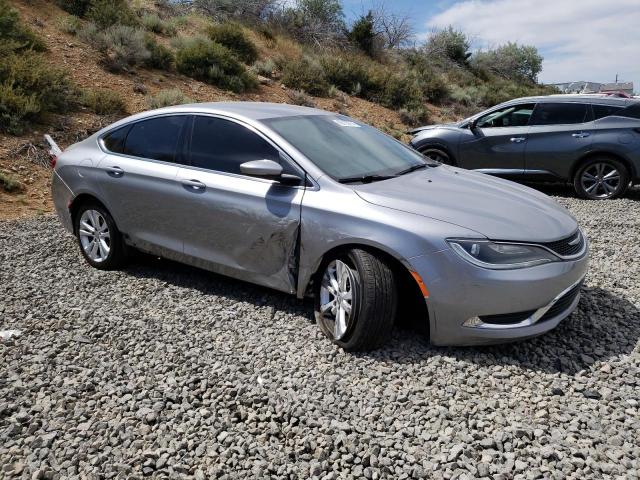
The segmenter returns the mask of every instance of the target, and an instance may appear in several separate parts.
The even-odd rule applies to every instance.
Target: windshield
[[[327,174],[339,181],[370,181],[379,180],[406,173],[422,166],[431,165],[422,155],[372,127],[342,115],[305,115],[301,116],[274,118],[262,121],[284,138]]]

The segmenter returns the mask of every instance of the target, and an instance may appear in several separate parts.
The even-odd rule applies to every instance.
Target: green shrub
[[[334,52],[325,55],[321,58],[321,62],[327,81],[341,90],[345,92],[357,95],[366,98],[370,96],[374,93],[380,91],[381,87],[375,80],[373,62],[368,61],[361,57],[353,54],[339,54]]]
[[[9,193],[18,192],[22,190],[23,188],[21,183],[10,176],[0,171],[0,188],[5,191]]]
[[[116,72],[126,71],[133,67],[147,62],[150,58],[151,54],[147,48],[147,40],[143,31],[124,25],[113,25],[105,30],[96,34],[92,41],[96,47],[100,50],[103,55],[103,63],[110,70]]]
[[[154,109],[183,104],[193,103],[193,99],[183,94],[181,90],[177,89],[170,89],[168,90],[163,90],[152,96],[147,96],[147,104],[149,108]]]
[[[79,17],[84,17],[90,7],[93,0],[56,0],[56,3],[63,9],[69,13]]]
[[[414,127],[423,125],[428,122],[429,118],[428,111],[423,107],[416,107],[418,108],[411,109],[403,108],[399,110],[400,120],[405,124]]]
[[[200,38],[195,38],[179,42],[179,46],[176,56],[176,66],[178,71],[186,75],[235,92],[242,92],[255,89],[258,85],[257,79],[246,70],[244,66],[235,59],[233,53],[222,45],[212,41]]]
[[[4,44],[5,48],[9,48],[13,50],[18,50],[31,49],[39,51],[45,51],[46,47],[43,41],[29,28],[21,23],[18,12],[8,4],[7,0],[0,0],[0,44]]]
[[[18,54],[6,51],[6,45],[0,50],[0,131],[16,134],[22,133],[27,127],[29,123],[39,120],[42,115],[50,112],[61,113],[71,110],[76,107],[77,91],[64,72],[52,67],[46,63],[42,54],[29,51]]]
[[[271,59],[267,59],[263,61],[257,61],[252,65],[252,70],[258,74],[263,76],[269,78],[273,77],[276,70],[277,70],[277,66],[275,62]]]
[[[256,46],[246,35],[241,25],[230,22],[229,23],[217,24],[210,27],[207,32],[209,36],[213,41],[223,45],[235,53],[243,63],[250,64],[256,61],[258,57],[258,51]]]
[[[146,61],[144,62],[147,67],[160,69],[161,70],[170,70],[173,68],[175,61],[175,57],[172,51],[168,48],[156,41],[153,35],[147,35],[146,38],[145,46],[150,55]]]
[[[115,25],[125,25],[133,27],[138,25],[138,21],[136,16],[130,8],[126,0],[92,0],[89,9],[87,10],[86,17],[101,29],[106,29]]]
[[[387,73],[383,79],[383,89],[377,98],[378,102],[385,106],[394,108],[407,107],[414,107],[423,103],[424,99],[418,79],[414,72]]]
[[[315,107],[316,105],[312,97],[303,91],[297,90],[292,90],[288,92],[288,96],[290,103],[297,105],[309,107]]]
[[[282,83],[287,87],[303,91],[312,95],[319,96],[326,96],[330,86],[328,82],[323,68],[321,64],[311,57],[306,56],[298,60],[286,60],[283,62]]]
[[[77,35],[83,27],[81,22],[76,16],[70,15],[72,16],[66,16],[60,19],[58,23],[58,28],[62,31],[68,34],[73,35]]]
[[[124,101],[120,95],[112,90],[100,89],[93,89],[83,92],[82,99],[82,104],[97,114],[102,115],[108,115],[126,113],[126,106]]]
[[[141,18],[141,23],[143,27],[147,30],[158,34],[171,36],[177,34],[177,29],[175,24],[171,22],[163,20],[156,14],[144,14]]]

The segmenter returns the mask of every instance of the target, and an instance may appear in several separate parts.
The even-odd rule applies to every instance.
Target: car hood
[[[487,175],[442,165],[383,181],[354,186],[354,190],[364,200],[370,203],[450,223],[473,230],[490,239],[530,242],[548,242],[567,237],[577,229],[577,222],[568,210],[547,196],[528,187]]]

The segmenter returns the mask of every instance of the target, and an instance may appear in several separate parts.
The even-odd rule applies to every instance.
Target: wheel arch
[[[74,235],[77,234],[76,229],[76,217],[79,210],[81,206],[89,202],[97,203],[100,206],[106,210],[111,213],[107,205],[103,201],[93,194],[88,192],[84,192],[75,196],[68,207],[69,213],[71,218],[73,231]]]
[[[456,157],[450,147],[445,144],[438,141],[434,141],[431,139],[426,139],[414,145],[412,144],[414,149],[421,153],[425,150],[431,148],[439,149],[445,152],[449,157],[453,165],[457,166],[458,162]]]
[[[631,179],[638,178],[639,174],[634,165],[630,160],[617,153],[602,149],[589,152],[574,162],[571,168],[568,181],[573,182],[578,169],[588,160],[601,156],[610,157],[622,163],[627,168],[630,178]]]
[[[424,320],[419,327],[425,332],[428,330],[429,318],[426,301],[416,280],[412,274],[412,267],[403,257],[393,250],[383,246],[365,242],[355,241],[334,246],[325,252],[313,265],[298,291],[299,295],[311,294],[323,271],[323,267],[331,260],[352,249],[362,249],[385,260],[396,274],[398,295],[404,299],[402,303],[409,309],[414,309],[418,318]]]

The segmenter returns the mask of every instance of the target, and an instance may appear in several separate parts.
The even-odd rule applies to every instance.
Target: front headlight
[[[467,261],[473,264],[484,268],[495,269],[516,269],[530,267],[559,260],[558,258],[550,252],[540,247],[530,245],[501,243],[497,243],[486,240],[460,239],[449,239],[448,242],[454,251]]]

